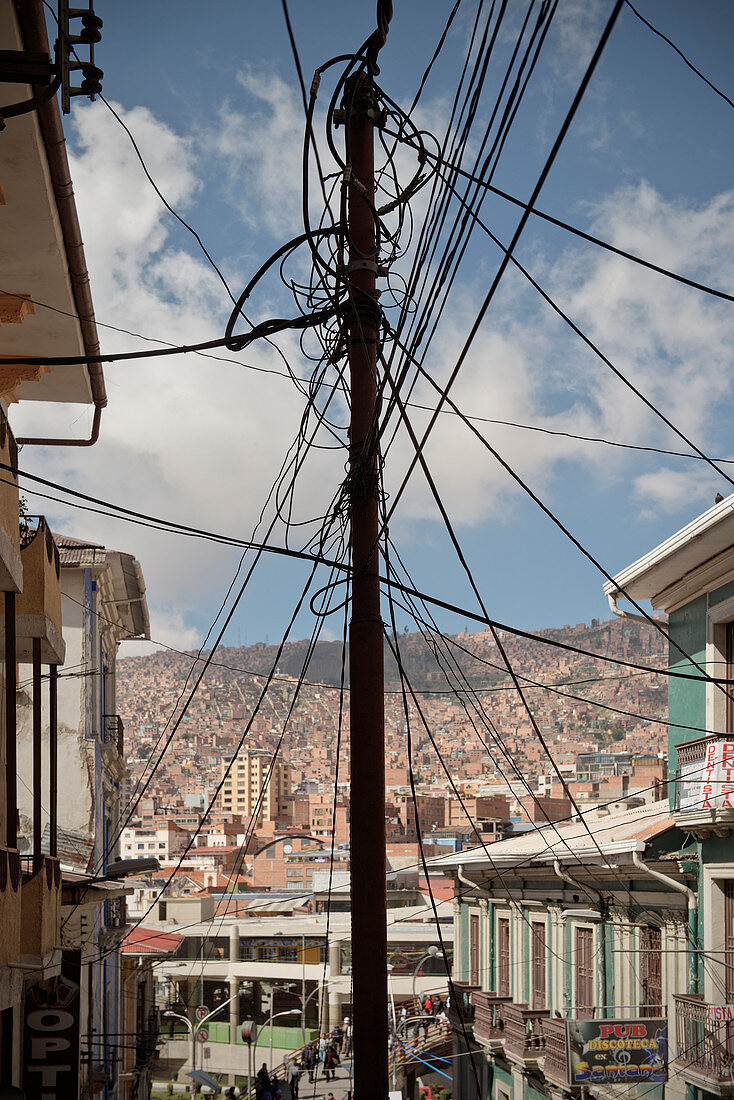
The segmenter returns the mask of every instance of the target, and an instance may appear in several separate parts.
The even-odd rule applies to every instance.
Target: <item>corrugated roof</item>
[[[647,841],[675,826],[666,800],[616,814],[592,817],[590,811],[585,813],[582,819],[567,823],[543,826],[523,835],[488,844],[486,848],[475,847],[432,861],[432,866],[456,866],[475,867],[495,864],[510,867],[518,863],[525,863],[531,858],[544,862],[575,860],[613,862],[615,857],[634,851],[643,852]]]
[[[178,934],[158,931],[142,926],[134,926],[126,935],[122,941],[121,946],[122,953],[130,954],[171,955],[176,951],[184,938]]]
[[[101,565],[110,566],[112,578],[113,601],[128,638],[150,637],[150,628],[146,597],[146,588],[140,564],[133,555],[105,547],[87,540],[81,540],[65,534],[54,534],[62,567]]]

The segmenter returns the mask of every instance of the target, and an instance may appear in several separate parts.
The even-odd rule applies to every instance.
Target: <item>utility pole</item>
[[[388,1028],[386,899],[383,623],[381,618],[378,543],[379,517],[376,424],[377,399],[376,350],[380,316],[376,293],[377,257],[375,253],[373,112],[375,107],[372,78],[361,73],[346,84],[345,99],[348,146],[348,221],[350,240],[348,282],[351,305],[349,328],[349,355],[351,403],[349,480],[351,521],[352,611],[349,630],[350,682],[350,820],[351,916],[353,992],[354,1100],[384,1100],[388,1091]]]

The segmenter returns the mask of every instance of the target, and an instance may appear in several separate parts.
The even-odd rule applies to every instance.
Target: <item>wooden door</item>
[[[531,926],[531,1009],[540,1010],[546,1008],[546,989],[547,957],[546,928],[544,924],[533,922]]]
[[[470,922],[469,967],[470,970],[469,979],[471,986],[480,986],[480,922],[478,914],[470,914]]]

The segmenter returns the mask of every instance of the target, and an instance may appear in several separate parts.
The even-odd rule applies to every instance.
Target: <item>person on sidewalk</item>
[[[300,1077],[300,1070],[295,1060],[289,1065],[289,1083],[291,1091],[292,1100],[298,1100],[298,1092]]]
[[[340,1064],[335,1048],[333,1044],[328,1046],[325,1052],[324,1066],[325,1072],[325,1080],[335,1080],[335,1072],[336,1066]]]
[[[304,1063],[309,1075],[309,1082],[313,1083],[317,1066],[317,1053],[316,1046],[312,1040],[307,1046],[304,1056]]]

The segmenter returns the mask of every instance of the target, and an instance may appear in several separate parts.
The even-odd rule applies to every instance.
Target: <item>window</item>
[[[497,925],[497,994],[501,997],[507,997],[511,996],[510,983],[510,918],[498,918]]]
[[[721,882],[724,899],[724,972],[724,980],[726,1000],[727,1004],[734,1003],[734,880],[726,879]]]
[[[640,967],[642,990],[640,1006],[640,1015],[644,1017],[658,1017],[663,1014],[662,995],[662,941],[660,928],[652,925],[645,925],[640,930]]]
[[[469,981],[472,986],[480,986],[480,978],[479,926],[479,916],[476,914],[470,914],[469,972]]]
[[[530,926],[531,940],[531,979],[532,983],[531,996],[531,1007],[534,1011],[546,1008],[546,974],[547,964],[546,931],[545,925],[534,921]]]
[[[593,935],[593,928],[575,928],[575,1004],[577,1017],[589,1019],[593,1017],[594,1007]]]

